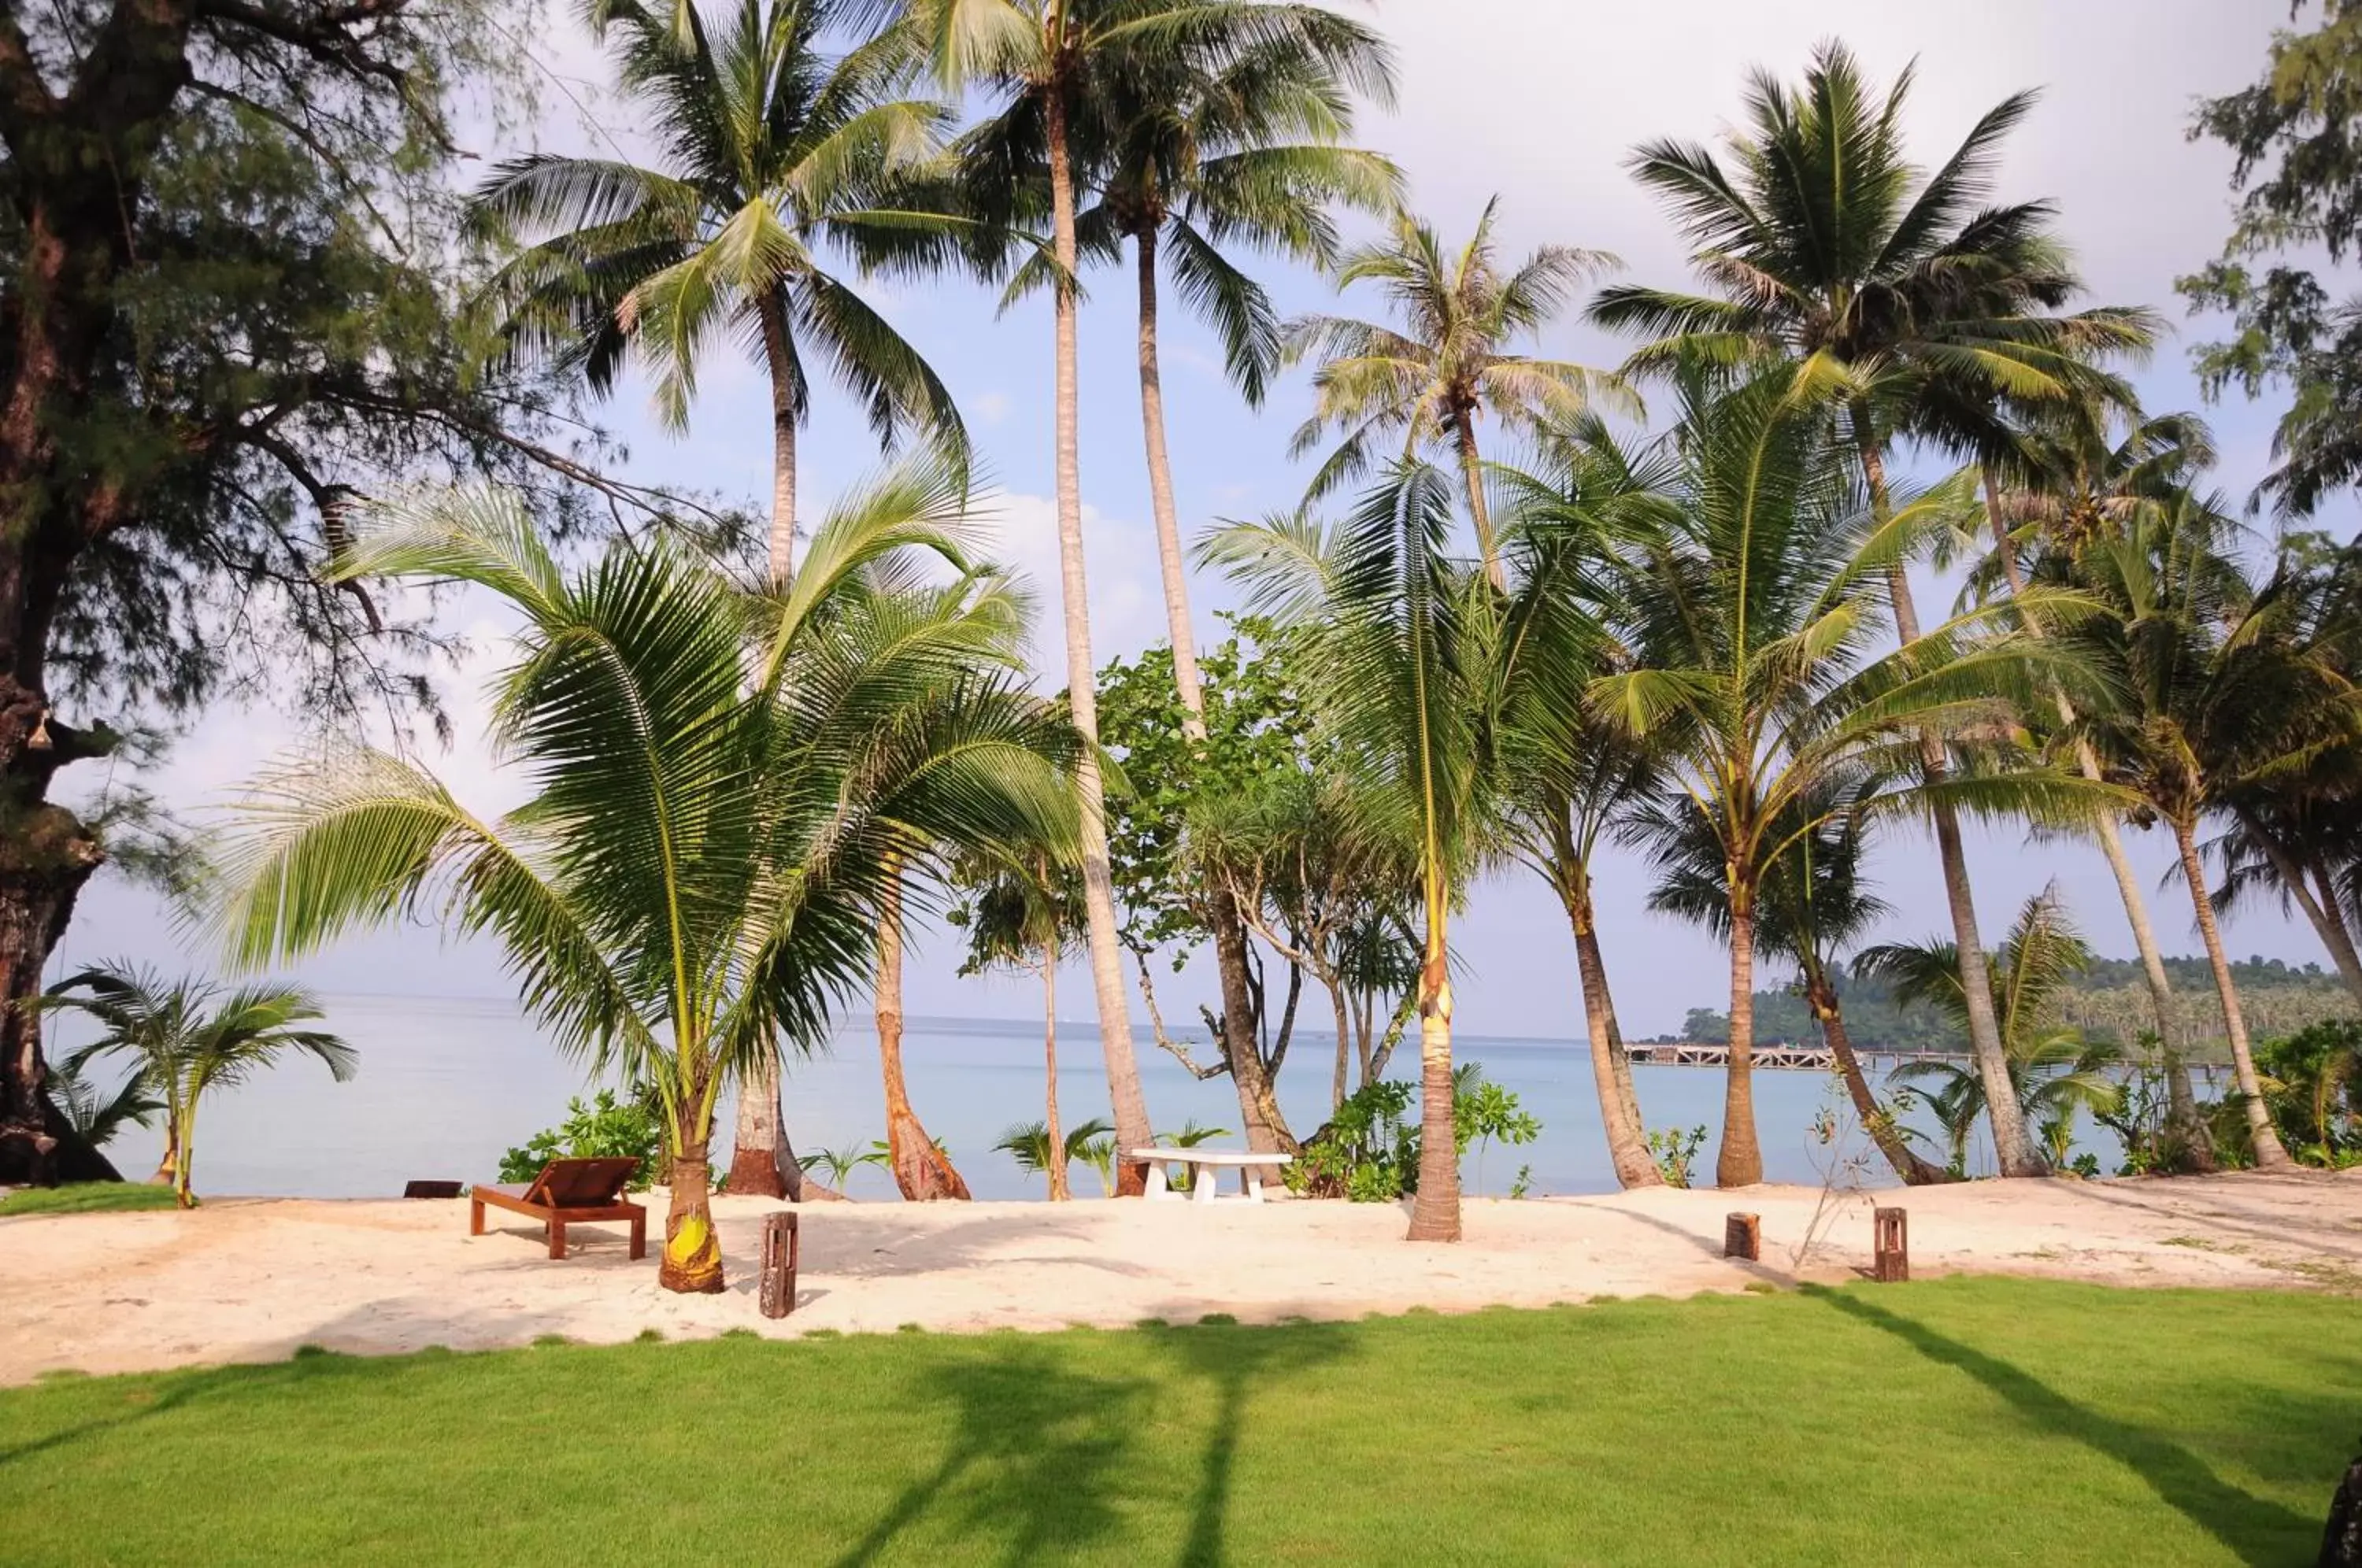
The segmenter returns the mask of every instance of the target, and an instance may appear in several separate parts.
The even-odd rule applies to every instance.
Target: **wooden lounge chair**
[[[483,1235],[487,1205],[540,1219],[546,1222],[549,1257],[561,1260],[566,1254],[566,1229],[571,1223],[627,1220],[630,1227],[630,1258],[645,1257],[646,1209],[623,1197],[640,1162],[633,1157],[557,1159],[548,1163],[531,1184],[501,1186],[478,1183],[470,1190],[470,1235]]]

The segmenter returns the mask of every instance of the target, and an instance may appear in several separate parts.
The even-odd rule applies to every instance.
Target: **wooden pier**
[[[1672,1043],[1628,1043],[1625,1048],[1628,1062],[1637,1064],[1707,1067],[1727,1067],[1731,1050],[1727,1043],[1683,1042]],[[1752,1050],[1752,1066],[1758,1069],[1832,1073],[1838,1068],[1835,1053],[1824,1045],[1772,1042],[1757,1043]],[[1965,1053],[1928,1052],[1901,1053],[1888,1050],[1858,1049],[1855,1055],[1866,1071],[1887,1069],[1903,1062],[1922,1060],[1969,1061]]]

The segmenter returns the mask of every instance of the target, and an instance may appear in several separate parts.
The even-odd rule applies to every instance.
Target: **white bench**
[[[1217,1173],[1223,1168],[1242,1169],[1244,1201],[1263,1202],[1261,1169],[1290,1164],[1294,1156],[1286,1154],[1196,1148],[1147,1147],[1127,1150],[1127,1158],[1149,1163],[1145,1197],[1152,1199],[1173,1197],[1166,1167],[1170,1163],[1194,1166],[1190,1192],[1195,1202],[1210,1203],[1217,1199]]]

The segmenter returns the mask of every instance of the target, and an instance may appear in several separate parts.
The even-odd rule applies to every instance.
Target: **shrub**
[[[1299,1195],[1372,1202],[1392,1201],[1417,1192],[1421,1134],[1415,1109],[1417,1085],[1383,1079],[1351,1095],[1326,1126],[1302,1145],[1297,1160],[1284,1172],[1290,1189]],[[1472,1062],[1454,1072],[1455,1153],[1464,1155],[1472,1143],[1528,1144],[1540,1135],[1540,1122],[1521,1108],[1518,1095],[1485,1078],[1480,1066]]]
[[[1652,1130],[1646,1133],[1646,1144],[1667,1185],[1685,1188],[1692,1186],[1694,1162],[1706,1139],[1706,1128],[1701,1125],[1685,1132],[1676,1129]]]
[[[663,1140],[661,1125],[657,1116],[642,1103],[619,1101],[613,1090],[601,1090],[588,1105],[579,1097],[569,1099],[567,1117],[558,1126],[537,1132],[522,1146],[510,1148],[500,1162],[500,1179],[505,1182],[531,1182],[549,1161],[559,1158],[635,1157],[641,1162],[629,1185],[632,1191],[645,1190],[658,1176]]]

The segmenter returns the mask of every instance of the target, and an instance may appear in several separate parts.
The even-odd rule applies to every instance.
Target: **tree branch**
[[[1230,1071],[1227,1060],[1208,1066],[1198,1066],[1187,1046],[1171,1039],[1166,1032],[1156,999],[1147,955],[1135,947],[1133,953],[1144,1000],[1149,1011],[1155,1043],[1174,1057],[1199,1081],[1224,1075]]]

